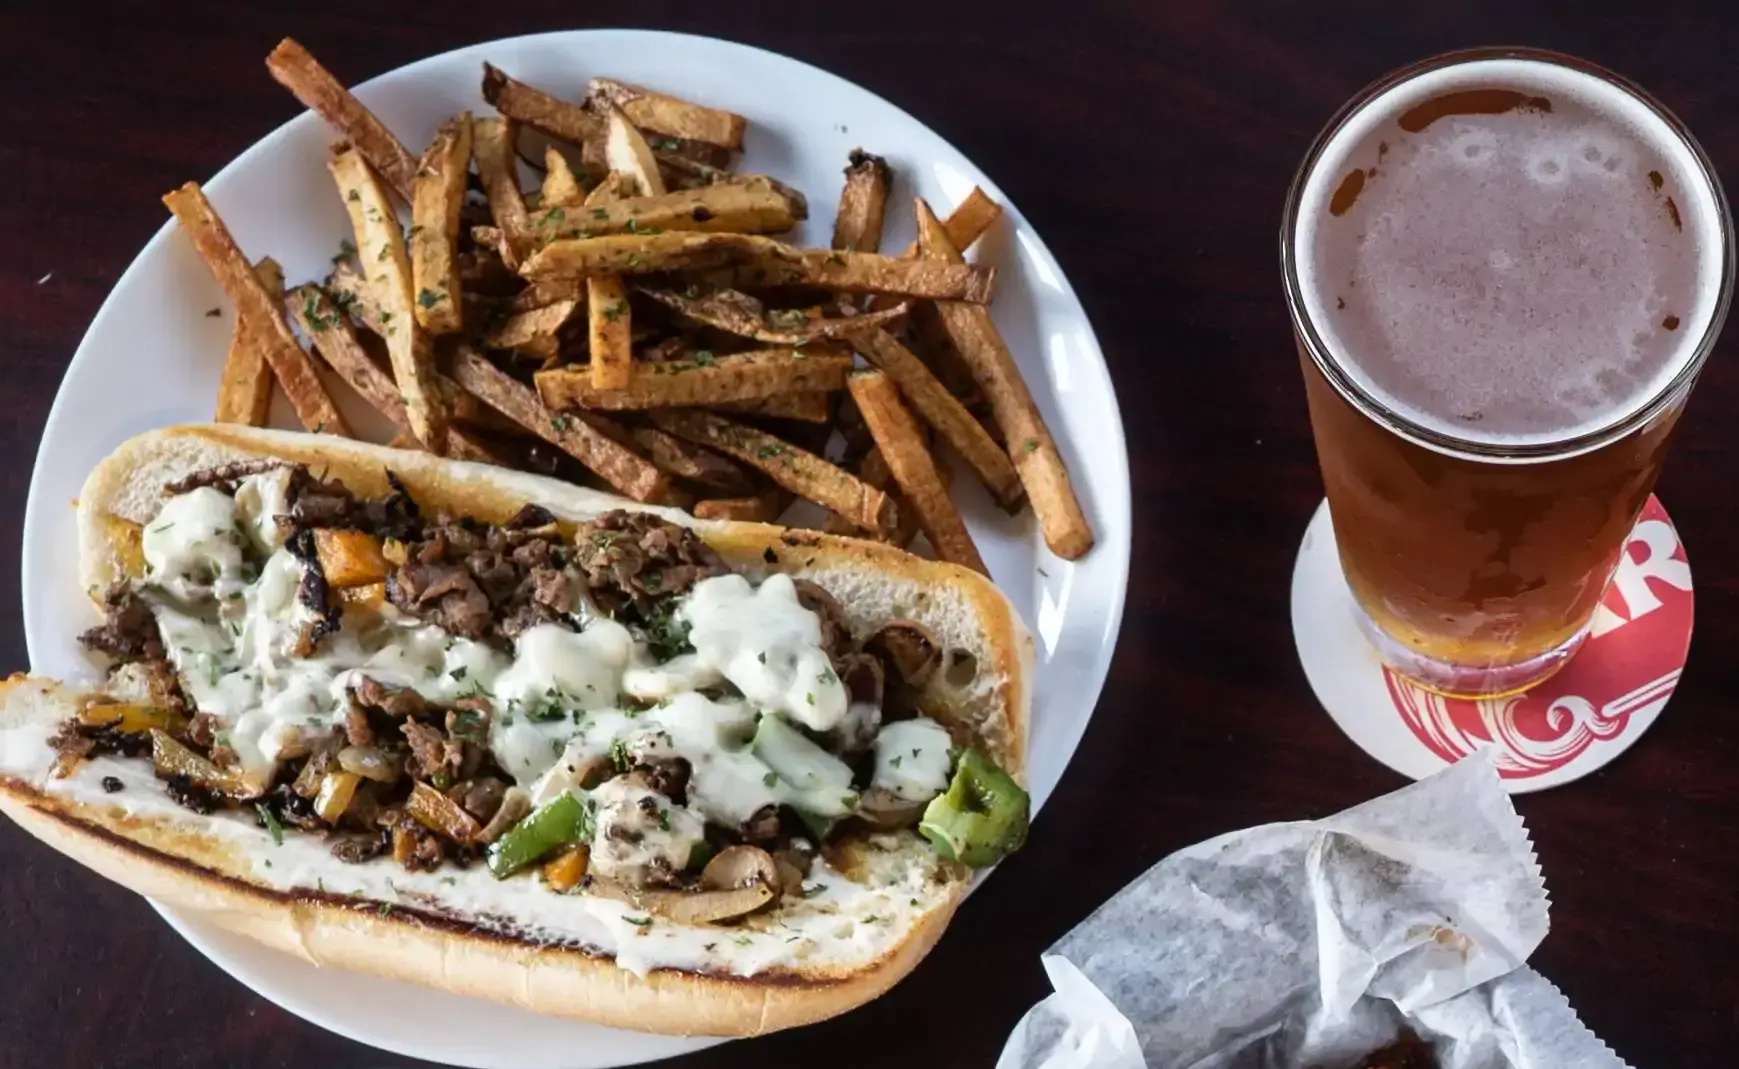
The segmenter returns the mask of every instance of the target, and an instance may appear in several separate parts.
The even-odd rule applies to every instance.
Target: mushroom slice
[[[721,851],[707,862],[700,876],[700,885],[703,891],[727,890],[760,885],[777,890],[782,882],[774,858],[766,851],[758,847],[745,845],[733,845]]]
[[[914,715],[919,712],[918,697],[940,667],[943,659],[942,646],[930,630],[912,621],[900,620],[885,624],[862,643],[862,651],[877,659],[888,673],[884,710],[889,719]]]
[[[526,792],[518,787],[510,787],[505,793],[500,804],[492,818],[481,830],[475,839],[478,844],[490,844],[530,813],[533,807]]]
[[[664,889],[633,889],[613,880],[594,877],[585,888],[587,892],[622,902],[677,923],[690,924],[719,923],[741,918],[775,901],[776,892],[765,884],[759,883],[733,889],[688,891]]]
[[[865,823],[884,831],[899,830],[915,826],[920,820],[928,802],[911,802],[904,800],[885,788],[873,787],[860,794],[856,816]]]

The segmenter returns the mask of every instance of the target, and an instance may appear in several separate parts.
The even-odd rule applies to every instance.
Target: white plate
[[[1005,207],[1003,219],[977,252],[1000,271],[995,316],[1058,439],[1098,537],[1098,547],[1080,563],[1061,562],[1045,550],[1030,515],[1012,520],[1000,513],[965,471],[954,483],[990,571],[1039,638],[1029,772],[1035,809],[1050,795],[1075,749],[1103,685],[1122,615],[1129,561],[1131,512],[1128,463],[1119,411],[1094,333],[1062,272],[1033,229],[987,177],[933,132],[884,100],[828,73],[776,54],[713,39],[634,31],[587,31],[522,37],[447,53],[380,76],[356,92],[413,150],[426,143],[441,120],[463,109],[487,113],[478,93],[482,61],[563,97],[577,98],[591,76],[613,76],[730,109],[750,119],[743,167],[790,181],[809,196],[814,216],[794,238],[803,244],[826,245],[847,153],[860,145],[889,158],[897,176],[886,247],[900,249],[914,236],[908,198],[917,192],[944,214],[977,184]],[[119,280],[76,353],[50,415],[36,464],[26,516],[22,585],[27,642],[34,672],[63,676],[92,674],[74,638],[95,616],[77,585],[72,501],[89,470],[126,437],[163,424],[208,419],[230,331],[229,304],[189,244],[166,223]],[[629,1064],[698,1048],[707,1042],[611,1031],[400,984],[320,970],[223,932],[189,915],[163,911],[173,925],[211,959],[262,996],[330,1030],[409,1056],[479,1067],[568,1069]],[[293,282],[323,275],[349,224],[323,162],[329,131],[306,113],[273,132],[225,168],[205,188],[242,247],[250,256],[273,255]],[[438,1042],[398,1022],[442,1020]]]

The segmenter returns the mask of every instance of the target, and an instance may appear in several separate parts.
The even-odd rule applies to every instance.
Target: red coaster
[[[1292,604],[1294,633],[1303,667],[1318,698],[1345,733],[1372,757],[1417,780],[1485,746],[1495,747],[1499,772],[1511,793],[1536,790],[1576,780],[1607,764],[1635,742],[1660,714],[1677,683],[1688,653],[1693,621],[1692,575],[1685,552],[1664,507],[1652,495],[1628,541],[1625,555],[1595,617],[1591,636],[1566,669],[1523,695],[1487,700],[1446,698],[1423,689],[1385,668],[1357,630],[1351,595],[1341,571],[1326,502],[1318,510],[1306,532],[1294,574]]]

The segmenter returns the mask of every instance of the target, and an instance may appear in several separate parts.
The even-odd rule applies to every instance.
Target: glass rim
[[[1434,451],[1477,461],[1517,463],[1567,459],[1619,440],[1655,419],[1689,390],[1720,335],[1731,304],[1735,278],[1735,235],[1729,204],[1710,158],[1682,121],[1660,101],[1637,84],[1597,64],[1564,53],[1520,46],[1490,46],[1443,52],[1396,69],[1371,82],[1340,107],[1314,138],[1288,189],[1280,234],[1281,258],[1289,314],[1297,340],[1323,378],[1354,408],[1391,432]],[[1387,404],[1345,370],[1311,320],[1299,275],[1296,238],[1304,190],[1328,146],[1346,125],[1384,93],[1428,73],[1466,63],[1510,59],[1547,63],[1592,77],[1632,97],[1660,119],[1685,150],[1710,193],[1715,212],[1715,231],[1720,244],[1720,278],[1709,320],[1678,372],[1641,406],[1593,429],[1545,442],[1499,443],[1466,439],[1422,424]]]

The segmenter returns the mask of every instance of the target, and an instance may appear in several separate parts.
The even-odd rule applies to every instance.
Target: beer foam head
[[[1658,397],[1696,351],[1719,305],[1724,248],[1718,196],[1691,150],[1647,103],[1594,75],[1533,58],[1480,59],[1432,70],[1385,90],[1356,113],[1326,143],[1301,193],[1292,250],[1307,313],[1335,362],[1366,392],[1413,423],[1456,439],[1495,446],[1550,444],[1619,424]]]

